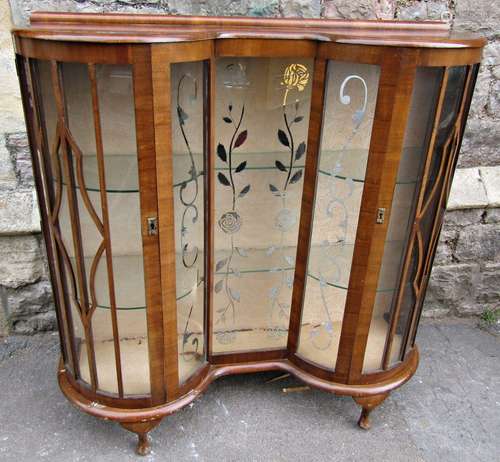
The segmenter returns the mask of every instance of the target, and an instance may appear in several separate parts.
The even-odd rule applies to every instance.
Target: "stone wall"
[[[428,293],[425,315],[436,316],[477,314],[498,304],[500,293],[500,212],[496,207],[500,206],[500,69],[500,10],[493,0],[442,0],[430,1],[406,0],[192,0],[0,0],[0,180],[0,333],[31,333],[35,331],[53,329],[55,324],[33,184],[9,30],[14,25],[19,26],[27,24],[30,12],[37,10],[157,13],[181,14],[328,17],[336,18],[427,19],[451,18],[456,28],[485,35],[489,40],[480,72],[456,177]]]

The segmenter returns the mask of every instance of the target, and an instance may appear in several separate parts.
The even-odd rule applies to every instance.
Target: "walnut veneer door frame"
[[[157,214],[156,184],[151,70],[149,45],[80,43],[52,41],[15,37],[15,45],[22,84],[28,97],[24,96],[24,106],[28,127],[37,190],[58,319],[62,334],[63,366],[67,380],[84,396],[92,400],[96,398],[107,405],[120,407],[141,408],[165,402],[165,389],[163,381],[163,338],[159,246],[158,236],[148,233],[147,218]],[[83,322],[86,333],[86,346],[89,360],[90,386],[80,379],[77,354],[74,347],[68,288],[64,278],[67,257],[61,243],[61,235],[57,216],[61,197],[49,186],[54,180],[54,176],[62,172],[52,172],[50,157],[53,149],[61,149],[64,158],[70,158],[67,151],[71,150],[78,156],[79,149],[74,141],[65,120],[65,98],[61,77],[61,66],[66,63],[80,63],[86,66],[91,89],[93,113],[93,125],[88,129],[95,134],[102,205],[102,220],[97,215],[85,193],[82,194],[85,205],[92,217],[103,240],[98,252],[100,256],[106,250],[106,262],[110,294],[112,323],[118,390],[116,394],[99,390],[93,348],[91,319],[95,303],[85,297],[81,302],[88,307],[84,312]],[[103,168],[103,151],[96,77],[96,64],[121,65],[132,66],[140,198],[140,205],[145,284],[151,393],[147,395],[124,394],[114,291],[114,283],[111,259],[111,245]],[[52,69],[52,82],[59,114],[58,129],[61,133],[57,146],[46,138],[43,105],[37,68],[38,60],[49,62]],[[69,197],[77,265],[77,270],[82,259],[78,211],[75,197]],[[74,177],[69,167],[64,162],[62,175],[71,182],[86,185],[81,171]],[[78,270],[75,280],[80,293],[87,294],[89,289],[82,271]],[[90,277],[95,277],[95,266]]]

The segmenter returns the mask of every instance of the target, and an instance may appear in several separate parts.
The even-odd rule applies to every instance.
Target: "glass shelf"
[[[135,154],[105,156],[106,185],[108,193],[139,193],[138,181],[137,158]],[[247,171],[270,170],[276,169],[273,161],[289,157],[289,152],[234,152],[234,157],[244,159],[248,161]],[[361,150],[344,151],[344,158],[337,174],[333,174],[335,178],[341,180],[351,180],[357,183],[364,183],[360,166],[356,164],[356,160],[361,154]],[[87,191],[100,192],[97,160],[95,155],[83,155],[83,173]],[[341,151],[323,150],[321,155],[322,159],[319,171],[321,175],[331,177]],[[182,184],[190,181],[189,168],[185,153],[180,154],[174,154],[174,162],[186,162],[186,168],[179,167],[173,172],[184,172],[182,177],[174,177],[174,188],[179,188]],[[410,170],[402,173],[396,184],[415,184],[419,179],[415,177],[415,171]],[[197,165],[202,165],[202,155],[194,152],[193,156]],[[224,171],[228,168],[218,161],[214,171]],[[294,168],[304,168],[305,164],[295,163]],[[204,172],[200,169],[197,173],[198,177],[203,176]]]

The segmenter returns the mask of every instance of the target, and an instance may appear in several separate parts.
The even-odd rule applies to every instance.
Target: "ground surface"
[[[272,373],[224,378],[213,384],[206,393],[191,406],[168,418],[153,433],[153,454],[142,459],[134,455],[135,437],[114,424],[97,420],[74,409],[59,392],[55,378],[55,366],[58,354],[57,336],[12,337],[0,344],[0,460],[22,462],[45,460],[53,462],[84,461],[239,461],[408,461],[500,461],[500,338],[480,330],[471,323],[454,322],[446,324],[428,323],[421,326],[419,337],[421,364],[414,378],[373,412],[373,428],[366,433],[355,426],[359,410],[350,398],[335,397],[319,390],[287,394],[281,392],[282,387],[298,383],[292,379],[266,384],[266,380],[278,374]]]

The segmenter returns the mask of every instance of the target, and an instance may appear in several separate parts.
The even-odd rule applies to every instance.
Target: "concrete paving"
[[[282,387],[298,383],[293,379],[268,384],[264,382],[278,373],[268,373],[224,378],[213,384],[205,394],[191,405],[165,420],[153,433],[153,453],[144,459],[134,455],[135,438],[116,424],[97,420],[74,409],[59,392],[55,378],[55,367],[58,354],[58,336],[51,334],[28,337],[11,337],[0,344],[0,460],[21,462],[36,461],[121,461],[299,461],[500,461],[500,338],[480,330],[471,322],[453,321],[445,324],[425,322],[420,331],[421,364],[414,378],[373,412],[373,428],[367,432],[355,427],[359,409],[350,398],[337,397],[316,390],[287,394],[281,392]]]

